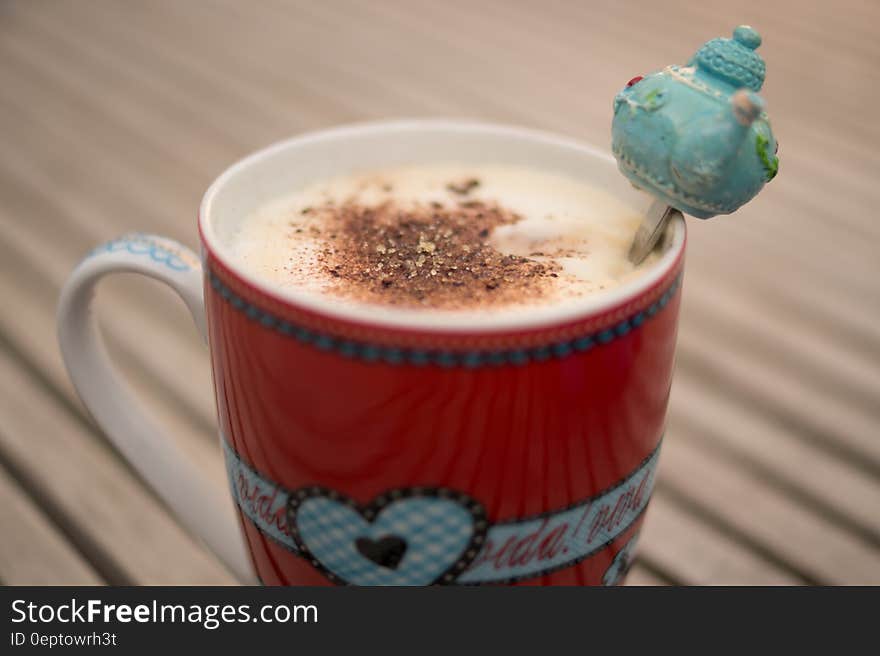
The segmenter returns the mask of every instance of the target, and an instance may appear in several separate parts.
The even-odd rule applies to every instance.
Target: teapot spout
[[[764,110],[765,103],[761,97],[752,92],[741,89],[731,96],[731,103],[734,116],[738,123],[746,127],[751,125],[760,115]]]

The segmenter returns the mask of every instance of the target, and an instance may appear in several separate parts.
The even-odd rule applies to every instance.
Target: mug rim
[[[442,119],[404,119],[360,122],[307,132],[273,143],[242,158],[225,169],[206,190],[199,207],[198,226],[203,248],[224,267],[249,286],[278,303],[331,319],[387,329],[427,331],[434,333],[486,333],[533,330],[569,323],[604,314],[649,292],[676,270],[683,256],[686,244],[686,223],[678,212],[666,230],[673,230],[670,246],[647,271],[610,289],[591,293],[582,298],[551,304],[545,307],[532,307],[486,314],[478,311],[431,310],[412,310],[362,303],[341,303],[327,299],[319,293],[279,287],[247,271],[224,251],[211,222],[213,203],[220,190],[238,174],[277,153],[322,141],[348,138],[366,134],[430,131],[453,131],[523,139],[547,146],[571,150],[583,157],[615,164],[614,157],[592,145],[547,131],[489,122]]]

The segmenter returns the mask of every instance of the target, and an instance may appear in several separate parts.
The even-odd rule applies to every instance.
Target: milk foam
[[[636,276],[659,257],[655,252],[636,269],[625,256],[642,217],[637,211],[605,191],[569,177],[525,168],[496,165],[437,165],[392,169],[325,180],[267,203],[243,219],[229,245],[230,253],[245,270],[277,287],[321,294],[340,303],[362,305],[366,302],[349,298],[319,261],[318,254],[326,247],[328,235],[322,231],[321,218],[310,209],[330,203],[341,205],[348,202],[374,206],[391,199],[399,207],[429,206],[433,202],[451,206],[464,200],[495,203],[524,217],[518,223],[497,227],[487,239],[500,252],[561,265],[561,270],[543,294],[503,305],[504,309],[550,306],[612,288]],[[471,179],[480,181],[465,197],[449,190],[447,186]],[[424,308],[433,312],[442,311],[427,304]]]

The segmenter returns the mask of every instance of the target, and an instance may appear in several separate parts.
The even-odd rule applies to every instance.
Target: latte
[[[495,310],[553,305],[613,288],[637,275],[657,259],[656,253],[635,269],[626,258],[627,249],[640,221],[639,213],[610,194],[585,182],[556,174],[509,166],[411,166],[325,180],[271,201],[243,219],[230,247],[241,267],[275,286],[314,292],[342,303],[369,304],[428,310]]]

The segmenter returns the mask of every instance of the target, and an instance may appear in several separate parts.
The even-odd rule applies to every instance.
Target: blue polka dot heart
[[[444,488],[413,487],[390,490],[364,506],[333,490],[312,485],[292,492],[289,499],[287,510],[291,536],[302,555],[333,582],[345,585],[384,585],[417,586],[453,583],[477,556],[484,543],[489,524],[483,506],[465,494]]]

